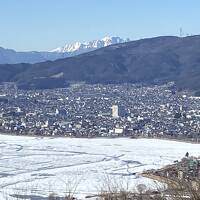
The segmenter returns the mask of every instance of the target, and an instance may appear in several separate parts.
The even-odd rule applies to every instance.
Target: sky
[[[19,51],[30,51],[34,50],[41,51],[50,50],[60,46],[78,41],[83,42],[102,38],[106,36],[119,36],[123,38],[129,38],[133,40],[164,35],[178,35],[181,27],[184,34],[195,35],[200,33],[200,26],[199,22],[200,16],[200,0],[0,0],[0,47],[15,49]]]

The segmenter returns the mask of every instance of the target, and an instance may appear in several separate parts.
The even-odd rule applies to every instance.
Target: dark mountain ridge
[[[134,83],[141,82],[152,83],[156,80],[171,81],[175,81],[178,87],[182,89],[200,90],[200,37],[198,34],[197,36],[193,36],[181,38],[173,36],[164,36],[153,38],[145,39],[119,44],[113,45],[90,52],[73,57],[53,61],[49,61],[41,63],[33,64],[0,65],[0,82],[7,81],[15,81],[19,87],[27,89],[42,88],[44,87],[40,84],[45,83],[47,89],[49,84],[51,87],[63,87],[67,86],[69,82],[82,81],[89,83]]]

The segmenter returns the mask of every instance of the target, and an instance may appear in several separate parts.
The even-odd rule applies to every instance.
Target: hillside
[[[171,36],[164,36],[160,37],[145,39],[119,44],[113,45],[73,57],[52,61],[34,64],[0,65],[0,73],[5,75],[0,77],[0,81],[16,81],[19,87],[24,88],[38,88],[38,82],[42,80],[51,82],[55,80],[59,80],[62,87],[66,82],[77,81],[83,81],[87,83],[123,83],[127,82],[131,83],[142,82],[152,83],[157,80],[166,81],[175,81],[180,89],[185,88],[195,90],[200,90],[200,36],[193,36],[182,38]],[[58,83],[55,87],[59,87]]]

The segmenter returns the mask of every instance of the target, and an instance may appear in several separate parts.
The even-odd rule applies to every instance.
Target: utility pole
[[[183,35],[183,31],[182,26],[179,31],[180,37],[184,36]]]
[[[200,131],[200,125],[198,121],[197,127],[196,140],[197,144],[199,141],[199,137],[198,139]]]

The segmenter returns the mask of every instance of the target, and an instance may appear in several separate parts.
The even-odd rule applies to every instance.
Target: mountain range
[[[0,47],[0,64],[7,64],[28,63],[32,63],[32,64],[40,62],[49,61],[47,60],[53,61],[57,59],[59,59],[73,56],[77,55],[91,51],[114,44],[122,43],[130,41],[128,40],[130,39],[125,39],[125,40],[119,37],[106,37],[100,40],[94,40],[89,42],[79,43],[81,42],[76,42],[73,44],[68,44],[63,47],[59,47],[50,51],[42,52],[33,51],[29,52],[18,52],[14,50],[10,49],[7,49]]]
[[[94,40],[89,42],[85,42],[83,43],[77,42],[73,44],[67,44],[63,47],[59,47],[55,49],[50,51],[50,52],[63,53],[73,53],[78,55],[79,54],[84,53],[98,49],[104,47],[115,44],[123,43],[128,42],[131,40],[129,39],[123,39],[119,37],[106,37],[99,40]]]
[[[122,83],[137,83],[141,82],[151,84],[159,81],[163,82],[170,81],[174,81],[179,89],[200,90],[200,35],[195,36],[184,37],[164,36],[154,38],[150,38],[107,46],[90,52],[67,58],[35,64],[0,65],[0,82],[11,81],[16,82],[19,88],[26,89],[39,89],[59,87],[66,87],[72,82],[83,82],[92,84],[97,83],[106,84],[113,83],[117,84]]]

